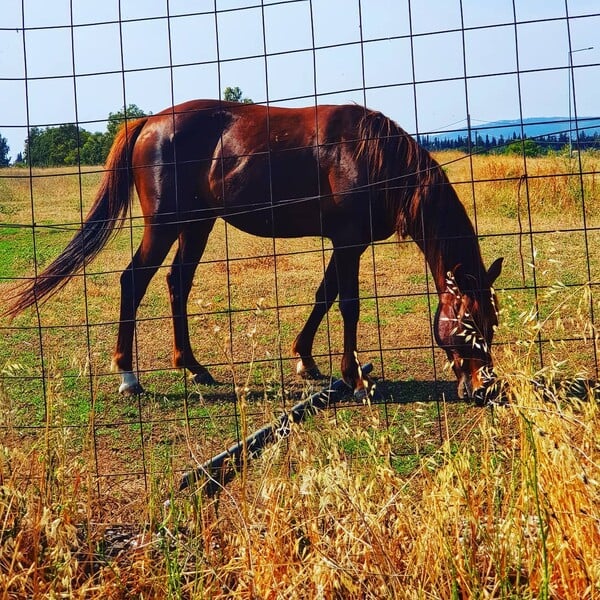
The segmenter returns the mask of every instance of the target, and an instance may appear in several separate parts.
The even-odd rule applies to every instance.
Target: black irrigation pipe
[[[313,394],[306,400],[300,402],[293,406],[290,411],[282,413],[274,423],[266,425],[252,434],[243,441],[237,443],[226,450],[210,459],[194,470],[186,473],[183,477],[179,487],[179,492],[198,483],[202,483],[202,491],[207,495],[212,497],[244,469],[245,462],[242,457],[245,447],[248,459],[257,458],[268,444],[289,436],[291,431],[290,420],[294,423],[299,423],[309,416],[328,408],[331,402],[337,401],[341,393],[349,389],[347,385],[341,378],[334,381],[327,387]],[[372,363],[368,363],[361,367],[361,375],[366,375],[372,371],[373,367]]]

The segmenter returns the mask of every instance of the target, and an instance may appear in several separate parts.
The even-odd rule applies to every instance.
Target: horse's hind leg
[[[323,377],[314,360],[312,353],[314,339],[320,323],[333,304],[338,294],[338,281],[335,260],[332,256],[325,272],[324,277],[315,295],[315,303],[307,321],[293,343],[292,352],[300,357],[297,366],[297,372],[303,379],[318,379]]]
[[[113,357],[113,366],[121,373],[121,384],[118,392],[125,394],[135,394],[142,393],[143,389],[133,371],[133,341],[135,329],[135,321],[137,310],[152,278],[163,261],[177,236],[176,227],[166,225],[162,226],[151,224],[146,224],[142,241],[130,264],[123,272],[120,279],[121,291],[120,317],[116,348]]]
[[[179,235],[179,246],[170,271],[167,276],[167,280],[172,311],[174,335],[173,360],[173,365],[179,368],[186,369],[191,373],[193,382],[201,384],[213,384],[214,380],[208,370],[196,360],[191,347],[188,324],[187,303],[192,284],[195,271],[206,246],[207,241],[214,224],[214,218],[187,226]]]

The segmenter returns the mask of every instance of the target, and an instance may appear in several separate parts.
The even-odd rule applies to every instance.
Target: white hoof
[[[138,380],[136,376],[133,372],[129,371],[130,372],[121,372],[121,383],[119,387],[119,394],[128,395],[142,394],[144,391]]]

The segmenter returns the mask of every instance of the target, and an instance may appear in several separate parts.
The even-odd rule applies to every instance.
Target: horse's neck
[[[419,238],[414,238],[424,254],[434,279],[437,291],[441,293],[446,289],[448,273],[453,272],[460,265],[462,270],[473,277],[479,282],[481,278],[483,266],[477,237],[470,220],[463,206],[451,187],[437,202],[429,202],[424,203],[422,215],[423,221]]]

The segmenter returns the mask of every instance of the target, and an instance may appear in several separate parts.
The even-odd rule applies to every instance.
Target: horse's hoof
[[[364,404],[379,401],[381,402],[382,396],[376,384],[372,382],[369,382],[368,386],[357,389],[354,392],[354,397],[356,401]]]
[[[320,380],[326,378],[320,371],[317,366],[313,368],[304,370],[299,374],[302,379],[311,380]]]
[[[212,376],[209,371],[205,370],[204,372],[198,373],[192,375],[191,380],[194,384],[201,385],[216,385],[217,382],[215,380]]]
[[[145,392],[144,388],[137,382],[133,384],[128,383],[124,382],[119,386],[119,394],[127,396],[140,395],[144,394]]]
[[[485,407],[488,403],[488,401],[484,393],[475,393],[472,397],[473,403],[474,401],[475,406],[480,407]]]
[[[365,403],[369,397],[369,393],[367,389],[365,388],[359,388],[354,391],[354,397],[357,402]]]
[[[136,375],[131,371],[124,371],[120,373],[121,377],[121,383],[119,387],[119,394],[130,396],[133,395],[140,395],[144,393],[144,389],[140,384],[138,380]]]
[[[302,361],[298,361],[296,369],[297,373],[302,379],[309,380],[319,380],[325,378],[316,365],[312,366],[314,367],[307,368],[303,365]]]

